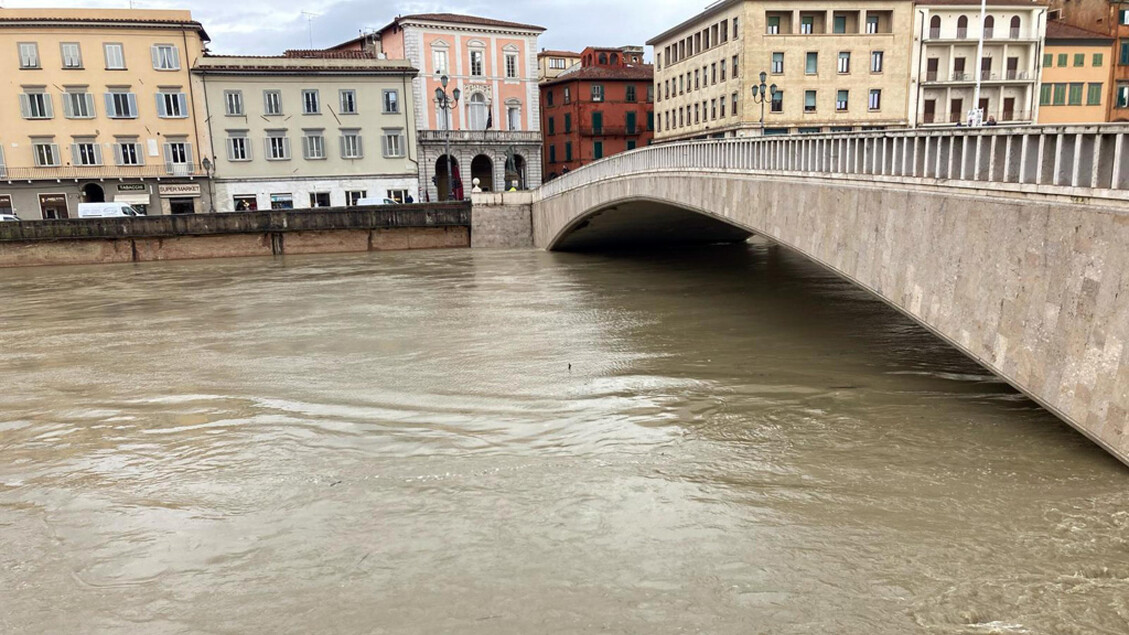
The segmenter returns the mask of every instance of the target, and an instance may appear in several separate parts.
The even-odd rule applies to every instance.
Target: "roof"
[[[0,8],[0,26],[39,25],[47,24],[85,28],[167,28],[194,31],[198,33],[203,41],[211,41],[200,22],[193,20],[189,11],[171,10],[138,10],[116,9],[95,10],[73,9],[14,9]]]
[[[1107,45],[1115,39],[1105,34],[1094,32],[1058,21],[1048,21],[1046,29],[1045,40],[1072,40],[1076,41],[1083,40],[1095,41],[1104,45]]]
[[[980,7],[980,0],[915,0],[915,5],[920,6],[955,6]],[[986,0],[987,6],[1018,6],[1045,7],[1049,6],[1048,1],[1034,0]]]
[[[590,81],[594,80],[607,81],[652,81],[654,76],[654,65],[645,64],[636,66],[620,66],[616,67],[594,66],[580,67],[575,70],[569,70],[554,78],[543,81],[540,86],[546,86],[575,81]]]
[[[538,53],[538,58],[549,56],[564,57],[580,57],[581,54],[577,52],[561,50],[543,50]]]
[[[403,22],[424,22],[447,23],[466,25],[535,31],[543,33],[546,29],[542,27],[520,23],[503,21],[487,18],[460,14],[446,13],[424,13],[403,16],[399,16],[380,31],[382,32],[393,26],[398,25]]]
[[[730,7],[743,1],[744,0],[720,0],[710,5],[703,11],[675,26],[652,38],[645,43],[648,45],[654,46],[659,43],[680,32],[685,30],[688,26],[704,20]]]
[[[283,52],[283,57],[288,58],[317,59],[376,59],[375,55],[363,50],[333,50],[311,49],[289,49]]]
[[[208,54],[198,59],[192,71],[201,74],[274,74],[278,75],[301,74],[343,75],[415,75],[418,71],[405,60],[382,60],[369,57],[339,57],[335,56],[317,57],[271,56],[241,56]]]

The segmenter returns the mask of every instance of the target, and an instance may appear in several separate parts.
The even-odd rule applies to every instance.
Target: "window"
[[[700,90],[700,71],[695,68],[694,75],[694,90]]]
[[[100,166],[102,161],[100,144],[93,140],[94,139],[76,139],[72,146],[72,163],[77,166]]]
[[[507,105],[507,129],[511,131],[516,131],[521,130],[521,113],[520,106],[514,105]]]
[[[784,71],[784,52],[772,52],[771,67],[771,74],[782,74]]]
[[[484,50],[470,50],[471,71],[471,75],[477,77],[484,76]]]
[[[555,145],[549,145],[549,163],[557,163],[556,153],[556,149]]]
[[[720,64],[720,81],[724,83],[726,81],[727,67],[727,63],[724,59]]]
[[[1058,106],[1061,105],[1065,105],[1066,101],[1067,84],[1063,83],[1053,84],[1053,96],[1052,105]]]
[[[637,144],[636,140],[632,139],[630,139],[626,141],[626,150],[630,151],[631,150],[636,149],[637,145]]]
[[[593,155],[594,159],[599,159],[603,158],[603,144],[600,140],[593,143]]]
[[[814,29],[814,18],[810,16],[805,17],[801,17],[801,34],[812,34]]]
[[[1082,105],[1083,99],[1084,83],[1069,83],[1068,101],[1068,105],[1075,106]]]
[[[363,158],[363,139],[359,130],[341,130],[340,145],[341,155],[343,159],[358,159]]]
[[[63,96],[64,114],[66,118],[73,119],[89,119],[95,116],[93,96],[84,89],[78,89],[68,90]]]
[[[869,94],[868,109],[871,111],[877,111],[881,109],[881,89],[870,89]]]
[[[1104,62],[1104,57],[1102,53],[1094,53],[1092,57],[1092,61],[1091,65],[1094,67],[1102,67]]]
[[[505,70],[506,78],[513,79],[518,78],[518,54],[514,53],[505,53]]]
[[[733,36],[732,34],[733,39],[738,39],[739,35],[739,18],[735,16],[732,20],[732,30]]]
[[[871,73],[880,73],[883,71],[884,53],[883,51],[872,51],[871,58]]]
[[[1119,56],[1119,64],[1124,66],[1125,65],[1129,65],[1129,39],[1125,39],[1120,41]]]
[[[625,100],[628,102],[636,102],[636,87],[633,85],[629,85],[626,87],[626,91]]]
[[[326,158],[324,134],[323,130],[318,129],[314,130],[303,130],[303,157],[307,160],[322,160]]]
[[[105,96],[107,116],[113,119],[127,119],[138,117],[136,100],[136,96],[127,90],[115,89],[111,89]]]
[[[838,55],[838,74],[846,74],[850,73],[850,52],[840,52]]]
[[[564,133],[570,133],[572,129],[572,122],[571,113],[566,113],[564,116]]]
[[[566,60],[563,58],[550,58],[549,63],[549,68],[551,69],[562,70],[567,68],[566,64]]]
[[[767,16],[767,34],[775,35],[780,33],[780,16]]]
[[[717,63],[711,64],[710,79],[710,84],[715,86],[718,80],[717,67]]]
[[[267,130],[265,141],[265,158],[270,161],[290,160],[290,144],[285,130]]]
[[[1116,108],[1129,108],[1129,84],[1118,84],[1116,91]]]
[[[19,95],[22,115],[26,119],[49,119],[53,118],[53,108],[51,96],[45,92],[45,89],[39,88],[34,89],[26,89],[26,93]]]
[[[838,90],[836,97],[836,111],[844,111],[848,110],[849,100],[849,90]]]
[[[710,99],[710,120],[717,120],[717,99]]]
[[[731,96],[731,116],[737,116],[738,112],[738,93],[734,92]]]
[[[591,100],[594,102],[602,102],[604,99],[604,89],[603,85],[599,84],[591,84]]]
[[[274,210],[294,209],[292,193],[270,193],[271,209]]]
[[[1068,54],[1062,53],[1063,54],[1058,54],[1057,59],[1057,67],[1066,67],[1068,62]]]
[[[167,44],[159,44],[151,46],[151,51],[153,66],[154,70],[172,71],[180,69],[179,55],[178,50],[175,45]]]
[[[563,87],[563,104],[567,104],[571,103],[571,94],[570,87]]]
[[[119,43],[105,43],[104,48],[105,64],[107,70],[125,70],[124,51],[123,45]]]
[[[654,102],[655,93],[653,84],[648,84],[646,87],[646,99],[648,103]]]
[[[553,99],[553,90],[546,90],[546,106],[554,106]]]
[[[65,69],[79,69],[83,68],[80,43],[65,42],[60,44],[61,49],[62,67]]]
[[[448,74],[448,51],[446,50],[435,49],[432,53],[434,73],[438,75]]]
[[[867,15],[865,34],[877,34],[879,27],[879,17],[875,16]]]
[[[1075,53],[1073,60],[1073,67],[1084,67],[1085,63],[1085,57],[1086,57],[1084,53]]]
[[[399,113],[399,95],[397,90],[384,90],[382,94],[383,114],[392,114]]]
[[[341,158],[365,158],[365,140],[360,137],[360,130],[341,130]],[[388,157],[401,155],[389,155],[386,145],[384,156]],[[384,137],[387,138],[387,132]]]
[[[573,159],[572,142],[568,140],[565,144],[565,162],[571,162]]]
[[[591,115],[591,119],[592,133],[598,135],[603,133],[602,125],[602,121],[603,121],[601,112],[592,112]]]
[[[1120,25],[1129,26],[1129,9],[1120,9],[1118,15],[1118,22]]]
[[[1046,53],[1043,55],[1043,59],[1042,68],[1049,68],[1053,67],[1054,54],[1050,53]]]
[[[655,119],[653,111],[647,111],[647,131],[653,131],[655,127]]]
[[[471,130],[486,130],[488,125],[492,123],[488,106],[484,93],[475,93],[470,98],[468,105],[468,121]]]
[[[770,112],[775,113],[781,113],[783,109],[783,97],[784,91],[779,89],[776,93],[771,95],[770,108]]]
[[[811,75],[817,74],[818,64],[818,52],[808,52],[806,55],[805,73]]]
[[[734,55],[731,60],[732,66],[732,71],[731,76],[735,79],[739,77],[738,68],[738,56]]]
[[[303,110],[303,114],[320,114],[320,104],[319,91],[316,89],[302,89]]]
[[[34,163],[36,167],[53,167],[61,165],[61,158],[58,145],[48,140],[37,141],[33,140]]]
[[[846,34],[846,16],[833,16],[833,34]]]
[[[229,136],[227,140],[228,161],[248,161],[252,159],[249,142],[246,135],[246,131],[229,131]]]
[[[362,190],[360,191],[346,191],[346,206],[356,206],[359,200],[367,198],[367,191]]]
[[[627,112],[625,121],[626,125],[626,134],[633,135],[638,133],[637,126],[637,112]]]
[[[327,207],[331,207],[331,200],[330,193],[326,192],[310,192],[309,194],[310,208]]]
[[[115,163],[119,166],[137,166],[144,164],[144,155],[139,144],[135,138],[118,139],[114,145]]]
[[[555,135],[555,120],[552,116],[547,119],[547,131],[548,135]]]
[[[968,17],[964,15],[960,15],[958,19],[957,24],[957,28],[956,37],[959,39],[963,39],[967,37],[967,33]]]
[[[25,43],[18,43],[18,49],[21,69],[36,69],[40,68],[40,63],[37,43]]]
[[[399,203],[402,204],[408,199],[409,194],[409,190],[405,189],[390,189],[386,191],[386,197]]]
[[[816,112],[816,104],[817,92],[814,90],[806,90],[805,93],[804,112]]]
[[[224,90],[225,112],[227,116],[242,116],[245,114],[243,104],[243,95],[241,90]]]
[[[188,113],[187,102],[185,93],[181,92],[170,92],[160,91],[156,96],[158,111],[158,116],[162,118],[188,118]]]
[[[283,114],[281,96],[281,92],[277,90],[267,90],[263,92],[264,100],[264,114],[268,116],[278,116]]]
[[[1040,97],[1040,105],[1043,106],[1051,105],[1053,85],[1047,83],[1041,84]]]
[[[1087,87],[1087,106],[1100,106],[1102,94],[1103,84],[1101,83],[1090,83]]]
[[[357,104],[356,91],[352,89],[341,89],[339,92],[339,114],[358,114]]]
[[[166,165],[166,169],[169,174],[188,173],[189,171],[188,166],[192,165],[192,156],[190,144],[185,141],[170,141],[164,145]]]
[[[724,96],[718,99],[720,111],[719,115],[722,119],[726,117],[726,100]]]

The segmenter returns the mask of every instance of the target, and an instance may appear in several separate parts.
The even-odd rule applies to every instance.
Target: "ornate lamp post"
[[[435,88],[435,98],[440,111],[444,113],[445,147],[445,152],[448,183],[448,188],[446,200],[450,200],[453,194],[455,182],[452,167],[450,153],[450,123],[451,113],[456,107],[461,95],[460,88],[455,88],[449,96],[445,90],[449,81],[448,76],[444,75],[440,77],[441,87]]]
[[[754,103],[759,103],[761,107],[760,118],[760,125],[761,135],[764,136],[765,126],[764,122],[765,106],[765,102],[773,99],[778,92],[778,88],[775,83],[770,86],[766,86],[767,73],[762,71],[759,76],[759,85],[755,84],[752,87],[752,98]]]

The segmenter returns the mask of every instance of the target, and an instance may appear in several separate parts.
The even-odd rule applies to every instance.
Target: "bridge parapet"
[[[1129,124],[1083,126],[1038,126],[900,130],[831,134],[812,134],[707,140],[662,144],[623,153],[588,165],[543,185],[539,191],[542,200],[578,187],[627,174],[670,171],[690,171],[759,173],[965,188],[1022,196],[1043,195],[1100,200],[1104,203],[1129,206]]]

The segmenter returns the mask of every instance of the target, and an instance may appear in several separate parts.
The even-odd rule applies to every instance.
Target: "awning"
[[[125,203],[131,205],[151,205],[151,200],[150,195],[146,194],[116,194],[114,197],[114,202]]]

